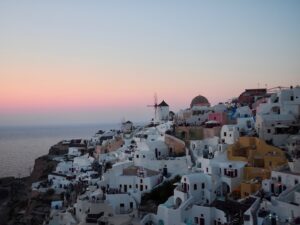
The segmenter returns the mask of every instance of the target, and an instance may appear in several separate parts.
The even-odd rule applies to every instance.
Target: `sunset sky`
[[[120,122],[122,118],[138,121],[149,121],[154,110],[145,106],[152,103],[155,91],[159,100],[164,99],[174,111],[188,107],[192,98],[199,94],[205,95],[212,104],[237,96],[246,88],[300,85],[300,1],[261,1],[201,1],[197,0],[183,1],[168,0],[104,1],[92,0],[88,1],[64,0],[32,1],[0,0],[0,125],[34,125],[99,123]]]

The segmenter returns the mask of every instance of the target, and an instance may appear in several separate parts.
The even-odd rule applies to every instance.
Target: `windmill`
[[[157,101],[157,95],[155,92],[154,97],[154,104],[152,105],[147,105],[147,107],[153,107],[155,112],[154,120],[156,120],[157,116],[157,110],[158,106]]]

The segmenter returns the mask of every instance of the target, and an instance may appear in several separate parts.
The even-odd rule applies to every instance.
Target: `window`
[[[234,177],[237,177],[238,171],[237,173],[237,169],[235,169],[234,172]]]
[[[138,188],[138,184],[136,184],[136,188]]]
[[[145,190],[149,189],[148,188],[146,184],[145,186]]]
[[[205,183],[202,183],[202,189],[205,189]]]
[[[278,176],[278,182],[281,182],[281,176]]]
[[[132,187],[132,185],[129,185],[130,190]]]
[[[267,129],[267,133],[271,133],[271,130],[269,129]]]
[[[194,217],[194,223],[197,224],[198,224],[198,217]]]
[[[227,134],[228,133],[224,132],[224,136],[227,136]]]
[[[143,155],[143,158],[145,158],[145,155]]]
[[[250,215],[244,215],[244,221],[250,221]]]
[[[197,190],[197,184],[194,184],[194,190]]]
[[[140,183],[143,183],[143,179],[140,179]]]
[[[299,183],[297,179],[296,178],[294,182],[295,184],[296,185]]]
[[[139,155],[137,153],[136,158],[139,158]]]
[[[246,123],[247,123],[247,128],[250,129],[252,127],[251,122],[249,119]]]
[[[132,210],[133,206],[133,202],[130,202],[130,207]]]

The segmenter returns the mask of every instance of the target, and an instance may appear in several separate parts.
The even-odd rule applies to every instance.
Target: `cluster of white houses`
[[[193,99],[188,109],[179,111],[176,115],[170,114],[169,107],[165,101],[155,106],[155,117],[149,125],[136,128],[131,121],[123,122],[120,131],[99,131],[89,142],[87,148],[93,152],[74,147],[70,147],[67,155],[55,157],[59,162],[55,171],[49,174],[47,182],[34,183],[32,188],[37,191],[44,192],[51,187],[57,193],[71,192],[81,186],[80,192],[76,194],[71,205],[64,202],[53,202],[51,215],[45,224],[58,225],[92,224],[111,225],[162,225],[166,224],[175,225],[222,225],[237,224],[258,225],[269,224],[273,225],[300,224],[300,87],[296,86],[270,93],[263,89],[248,89],[234,102],[211,106],[207,98],[199,95]],[[164,185],[164,183],[178,175],[182,176],[180,181],[174,184],[173,194],[163,203],[158,205],[156,212],[141,213],[140,208],[144,194]]]

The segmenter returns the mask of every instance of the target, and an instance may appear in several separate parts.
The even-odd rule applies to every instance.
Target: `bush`
[[[161,185],[158,187],[154,189],[149,193],[146,193],[142,198],[142,202],[148,201],[149,200],[153,200],[156,204],[157,205],[161,204],[167,201],[169,197],[173,195],[174,191],[175,188],[174,183],[179,182],[181,178],[178,174],[177,176],[172,179],[173,180],[166,181]]]
[[[46,195],[48,196],[52,196],[55,192],[55,190],[51,188],[47,190]]]

